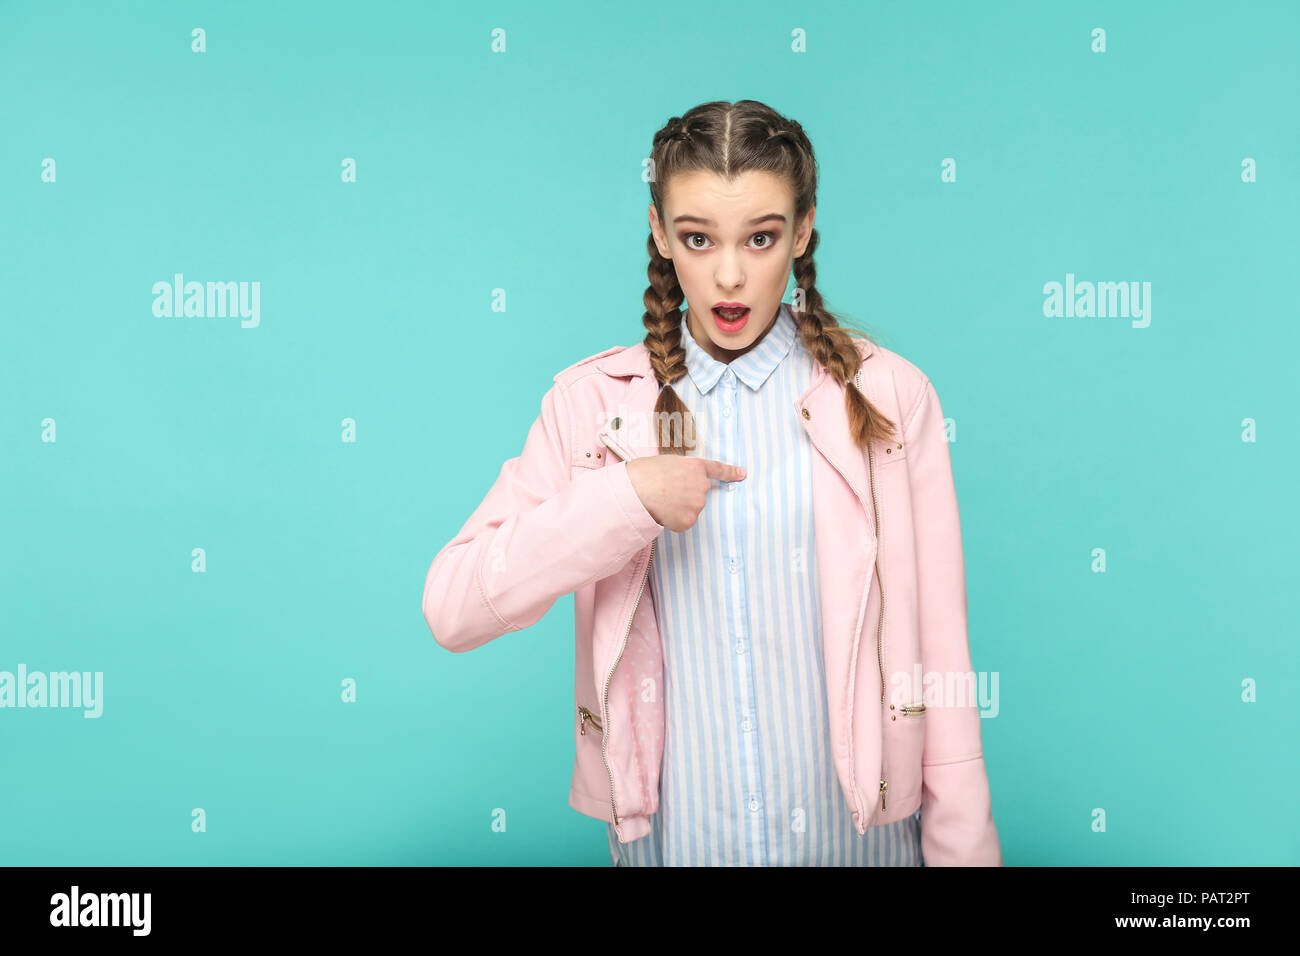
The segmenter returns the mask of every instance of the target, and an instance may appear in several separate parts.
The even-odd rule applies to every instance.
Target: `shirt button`
[[[731,573],[737,573],[738,569],[739,562],[734,558],[729,560],[728,568]]]
[[[724,417],[730,417],[732,413],[732,409],[731,406],[724,406],[723,413]]]
[[[756,812],[759,807],[758,801],[752,797],[748,805],[750,810]]]
[[[744,654],[744,648],[743,643],[738,642],[735,646],[737,654]]]
[[[743,730],[747,732],[752,730],[752,723],[749,719],[743,720],[742,726]]]

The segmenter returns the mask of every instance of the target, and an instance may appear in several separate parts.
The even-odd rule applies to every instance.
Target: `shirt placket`
[[[767,865],[764,821],[764,802],[755,708],[756,690],[749,628],[746,556],[744,545],[747,535],[747,511],[743,502],[743,482],[722,482],[721,504],[724,509],[722,525],[725,530],[727,545],[723,557],[728,599],[728,633],[734,685],[739,695],[736,717],[739,723],[743,777],[741,832],[745,834],[750,858],[757,865]],[[718,416],[722,434],[720,460],[736,462],[744,458],[739,439],[738,416],[739,382],[733,370],[728,367],[718,383]]]

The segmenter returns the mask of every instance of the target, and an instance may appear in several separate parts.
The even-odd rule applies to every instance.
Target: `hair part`
[[[759,101],[743,100],[733,103],[718,101],[698,105],[679,117],[674,117],[653,136],[650,189],[663,228],[665,185],[677,174],[696,170],[712,172],[730,180],[747,171],[762,171],[781,176],[790,184],[795,197],[796,225],[816,203],[818,169],[813,146],[797,121],[787,119]],[[793,270],[803,307],[792,307],[799,342],[834,379],[844,385],[849,428],[855,442],[865,450],[871,441],[886,442],[894,438],[895,423],[886,417],[852,384],[862,362],[854,334],[873,342],[868,334],[844,325],[828,311],[816,286],[815,252],[819,235],[814,227],[803,255],[794,260]],[[686,373],[680,310],[685,299],[672,260],[661,256],[652,231],[647,242],[649,283],[644,296],[645,345],[660,388],[653,421],[684,420],[691,414],[672,385]],[[663,429],[657,429],[659,453],[686,454],[681,442],[664,441]]]

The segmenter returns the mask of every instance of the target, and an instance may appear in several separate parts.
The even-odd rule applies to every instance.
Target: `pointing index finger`
[[[706,475],[710,478],[716,478],[721,480],[732,481],[743,479],[746,473],[742,467],[733,465],[716,460],[705,459]]]

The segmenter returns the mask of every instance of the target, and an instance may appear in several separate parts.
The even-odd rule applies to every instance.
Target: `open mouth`
[[[733,333],[742,329],[747,322],[750,312],[749,307],[733,308],[724,308],[714,307],[712,311],[717,325],[723,332]]]

